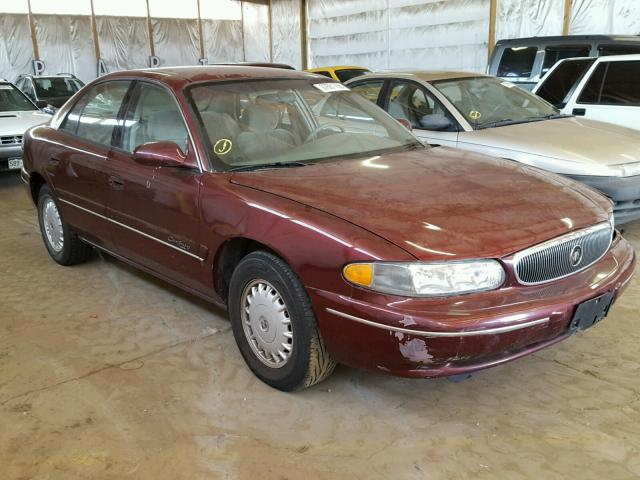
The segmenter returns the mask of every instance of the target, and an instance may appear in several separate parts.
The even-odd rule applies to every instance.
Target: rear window
[[[542,70],[542,75],[546,74],[558,61],[568,58],[581,57],[585,57],[589,56],[590,50],[590,45],[579,45],[577,46],[548,46],[545,50],[545,55]]]
[[[598,47],[599,55],[602,56],[619,55],[632,54],[636,54],[640,53],[640,45],[601,45]]]
[[[332,78],[330,72],[326,71],[315,71],[313,73],[325,76],[331,78]]]
[[[502,77],[530,77],[537,52],[537,47],[511,47],[504,50],[498,69],[497,76]]]
[[[599,65],[587,84],[579,99],[579,103],[595,103],[607,105],[632,106],[640,106],[640,90],[637,79],[640,78],[640,61],[618,61],[614,62],[604,62]]]
[[[565,104],[573,88],[593,63],[596,59],[579,60],[567,61],[560,64],[543,80],[541,85],[536,94],[557,107],[562,108]]]
[[[361,76],[370,72],[365,69],[345,69],[343,70],[337,70],[336,75],[340,81],[343,83],[354,78]]]

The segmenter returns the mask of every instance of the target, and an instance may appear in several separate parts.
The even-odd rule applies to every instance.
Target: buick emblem
[[[583,251],[581,246],[579,245],[575,245],[572,249],[569,256],[569,260],[571,267],[576,267],[581,263],[583,256]]]

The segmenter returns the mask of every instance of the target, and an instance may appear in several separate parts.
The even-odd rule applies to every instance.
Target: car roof
[[[577,41],[601,41],[627,43],[640,43],[640,36],[634,35],[569,35],[567,36],[550,36],[526,37],[511,39],[502,39],[497,42],[495,46],[504,45],[511,45],[532,44],[553,42],[564,43],[574,43]]]
[[[122,71],[112,73],[102,76],[100,80],[140,78],[158,81],[177,89],[182,88],[191,83],[214,81],[233,81],[257,79],[308,79],[318,77],[312,73],[281,68],[264,67],[241,65],[208,65],[204,66],[179,66]]]
[[[422,80],[427,82],[460,78],[481,77],[486,77],[488,76],[480,73],[461,71],[451,71],[443,70],[433,71],[424,70],[420,71],[408,71],[386,72],[372,73],[357,77],[355,80],[361,80],[369,78],[401,78]]]

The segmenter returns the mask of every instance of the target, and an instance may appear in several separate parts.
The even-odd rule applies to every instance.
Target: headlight
[[[505,279],[505,272],[500,263],[494,260],[470,260],[468,261],[433,262],[399,263],[386,262],[356,263],[347,265],[342,272],[344,276],[350,283],[383,293],[414,297],[422,297],[454,295],[495,289],[501,286]]]

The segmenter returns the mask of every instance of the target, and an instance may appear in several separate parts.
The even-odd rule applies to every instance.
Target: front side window
[[[456,108],[465,118],[474,129],[479,129],[548,119],[557,116],[559,112],[550,104],[533,94],[518,87],[511,83],[492,77],[472,77],[456,79],[435,81],[431,84],[442,93]]]
[[[123,101],[130,86],[130,81],[112,81],[94,85],[73,107],[62,124],[61,129],[93,142],[105,145],[111,145],[113,133],[117,125],[118,115]]]
[[[83,85],[77,80],[72,78],[62,77],[38,77],[33,80],[35,85],[35,89],[39,98],[70,97],[80,89]]]
[[[212,162],[220,169],[251,169],[266,166],[300,165],[344,157],[373,156],[383,152],[423,147],[409,131],[369,101],[340,84],[323,82],[316,79],[285,79],[262,81],[242,81],[219,84],[214,82],[191,87],[188,91],[188,96],[197,113]]]
[[[585,57],[589,55],[590,50],[590,46],[586,45],[580,46],[550,46],[546,48],[542,70],[542,75],[546,74],[558,61],[568,58]]]
[[[12,85],[8,83],[0,83],[0,112],[23,111],[28,111],[37,110],[37,109],[32,102],[28,100],[22,92]]]
[[[590,78],[579,98],[577,103],[590,104],[616,105],[623,106],[640,106],[640,92],[638,89],[638,78],[640,78],[640,61],[622,61],[620,62],[602,62],[596,69]]]
[[[590,59],[565,61],[558,65],[542,82],[537,92],[537,95],[559,108],[564,107],[572,90],[595,61],[595,59],[589,58]]]
[[[448,113],[444,109],[424,88],[413,82],[395,82],[390,92],[387,110],[391,116],[397,119],[406,120],[411,124],[413,128],[432,129],[433,122],[436,116],[440,121],[440,125],[444,121],[449,120],[449,125],[452,125]]]
[[[352,91],[359,94],[365,98],[373,103],[377,103],[379,96],[384,84],[384,80],[374,80],[372,81],[367,81],[360,83],[356,85],[349,85]]]
[[[497,76],[502,77],[530,77],[537,52],[537,47],[513,47],[504,49],[498,69]]]
[[[152,84],[142,83],[138,86],[137,98],[138,99],[134,107],[129,110],[124,123],[122,147],[125,151],[133,152],[138,146],[148,142],[165,141],[171,141],[177,144],[183,152],[187,151],[188,132],[175,98],[164,88]]]
[[[354,78],[370,73],[368,69],[343,69],[335,71],[336,75],[339,81],[344,83]]]

